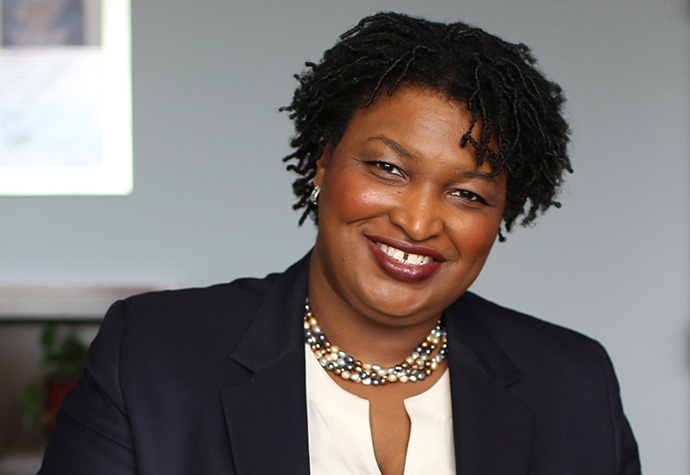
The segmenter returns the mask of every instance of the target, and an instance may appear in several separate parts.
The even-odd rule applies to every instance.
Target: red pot
[[[56,413],[61,406],[62,398],[76,386],[76,380],[50,380],[45,383],[45,396],[44,401],[46,410],[50,413],[50,420],[47,429],[48,433],[52,432],[55,426],[56,420]]]

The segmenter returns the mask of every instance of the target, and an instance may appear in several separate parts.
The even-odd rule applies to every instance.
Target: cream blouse
[[[312,475],[381,475],[374,453],[369,417],[369,401],[346,391],[333,381],[314,356],[310,347],[305,345],[306,382],[310,470]],[[455,465],[449,373],[447,369],[437,382],[425,392],[404,400],[404,405],[411,422],[411,426],[404,471],[404,475],[423,475],[432,473],[436,475],[452,475],[456,473]]]

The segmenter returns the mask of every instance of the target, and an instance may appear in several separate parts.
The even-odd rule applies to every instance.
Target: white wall
[[[465,19],[507,38],[531,45],[545,71],[565,88],[574,134],[572,156],[576,173],[569,179],[561,210],[553,210],[532,229],[519,229],[497,248],[475,289],[496,301],[585,332],[606,344],[617,367],[627,413],[634,427],[647,474],[690,474],[689,364],[690,274],[690,5],[684,0],[500,0],[466,1],[201,0],[135,0],[133,10],[135,192],[124,198],[0,198],[0,283],[157,283],[177,285],[199,285],[282,269],[309,249],[314,235],[311,225],[299,230],[291,206],[290,176],[283,172],[280,158],[288,152],[289,121],[276,108],[289,102],[294,83],[291,77],[307,59],[314,60],[360,17],[387,8],[443,20]]]

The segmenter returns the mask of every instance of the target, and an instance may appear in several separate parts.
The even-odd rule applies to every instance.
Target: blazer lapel
[[[515,475],[527,473],[533,444],[534,416],[530,409],[508,391],[507,387],[520,379],[520,374],[489,333],[483,326],[472,305],[467,305],[464,296],[446,312],[446,321],[449,337],[449,362],[453,408],[456,465],[458,474],[470,474]]]
[[[221,394],[233,460],[238,474],[280,473],[309,474],[308,438],[302,318],[307,287],[307,276],[309,260],[308,256],[275,279],[250,329],[230,357],[246,369],[246,377],[224,388]]]

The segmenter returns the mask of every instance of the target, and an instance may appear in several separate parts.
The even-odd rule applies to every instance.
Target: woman
[[[553,204],[564,172],[571,170],[566,151],[568,128],[561,116],[561,90],[538,73],[526,46],[509,44],[481,30],[459,23],[446,25],[386,12],[364,19],[303,73],[289,111],[297,126],[289,168],[300,175],[294,185],[299,207],[318,221],[319,232],[312,252],[284,273],[205,288],[140,295],[112,306],[90,351],[88,367],[76,390],[66,398],[40,473],[156,474],[221,473],[260,474],[422,473],[505,474],[639,474],[637,446],[622,410],[613,369],[602,346],[586,337],[490,303],[467,291],[480,271],[496,238],[518,221],[527,225]]]

